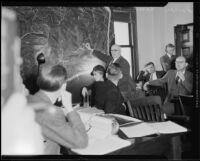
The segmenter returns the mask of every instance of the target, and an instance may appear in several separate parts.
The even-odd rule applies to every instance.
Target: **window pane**
[[[114,29],[115,39],[115,43],[121,45],[129,45],[129,32],[128,23],[120,22],[114,22]]]
[[[122,47],[121,49],[122,51],[121,55],[129,62],[130,68],[130,74],[132,78],[132,62],[131,53],[131,49],[128,47],[124,48],[126,47]]]

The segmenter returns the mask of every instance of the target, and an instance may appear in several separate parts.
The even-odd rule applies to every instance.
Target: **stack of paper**
[[[134,124],[129,125],[131,126],[120,127],[121,131],[128,137],[130,138],[137,137],[141,137],[150,135],[155,134],[156,134],[159,132],[146,124],[147,123],[142,122],[140,123],[138,123],[134,125]]]
[[[159,132],[159,133],[164,134],[177,133],[186,132],[188,131],[187,128],[186,128],[175,123],[171,121],[165,121],[167,122],[162,122],[148,123],[148,125]]]
[[[82,112],[83,111],[79,112],[81,119],[83,122],[87,131],[88,131],[88,134],[92,135],[98,138],[103,138],[101,137],[106,136],[104,137],[117,133],[119,126],[115,119],[101,116],[96,114],[97,113],[91,114],[92,113]]]
[[[120,127],[125,126],[126,126],[140,122],[142,122],[142,121],[128,116],[117,114],[104,114],[114,118],[118,123]]]

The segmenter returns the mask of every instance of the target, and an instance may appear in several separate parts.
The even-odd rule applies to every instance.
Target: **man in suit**
[[[82,91],[82,94],[85,98],[85,96],[88,92],[88,90],[91,90],[92,94],[92,98],[91,103],[92,101],[92,106],[94,106],[98,108],[103,110],[105,113],[124,114],[125,114],[125,108],[123,105],[124,100],[117,86],[119,79],[121,79],[122,76],[121,71],[118,66],[120,65],[114,63],[108,67],[107,74],[107,79],[104,78],[105,73],[105,69],[103,66],[99,65],[95,66],[91,74],[94,77],[95,81],[92,85],[87,87],[87,88],[84,87]]]
[[[36,94],[27,96],[29,103],[41,102],[45,104],[48,108],[42,111],[36,111],[36,116],[35,118],[41,127],[44,139],[45,154],[60,154],[60,145],[61,145],[67,148],[85,148],[88,143],[88,137],[84,125],[81,120],[79,114],[73,110],[71,102],[71,94],[65,90],[66,88],[66,84],[67,74],[66,70],[63,66],[59,65],[53,66],[44,66],[41,70],[37,79],[37,83],[40,89]],[[62,100],[63,108],[52,105],[59,98]]]
[[[95,50],[91,48],[89,43],[86,43],[85,45],[86,49],[90,50],[92,55],[93,55],[104,62],[106,65],[106,70],[110,64],[115,63],[119,64],[121,66],[122,74],[125,76],[130,77],[130,66],[128,62],[125,58],[121,56],[121,48],[120,46],[116,44],[112,45],[111,50],[111,56],[103,53],[97,50]]]
[[[109,66],[114,63],[117,64],[119,64],[120,68],[120,69],[122,72],[122,78],[119,80],[117,85],[121,92],[125,100],[130,98],[134,98],[138,96],[139,95],[135,93],[136,89],[136,84],[132,79],[130,75],[130,66],[127,60],[121,56],[121,50],[120,46],[116,44],[112,45],[111,50],[111,55],[113,56],[110,56],[106,54],[104,54],[97,50],[91,49],[90,44],[88,43],[85,44],[86,49],[90,50],[92,54],[101,60],[106,63],[106,68],[107,70]]]
[[[164,71],[166,72],[171,69],[175,69],[175,60],[176,56],[172,54],[174,54],[175,46],[172,44],[167,44],[165,50],[166,54],[161,57],[160,60],[161,65]]]
[[[176,68],[176,70],[170,70],[161,78],[156,80],[150,81],[145,83],[144,88],[146,91],[147,89],[147,85],[162,85],[163,83],[167,83],[168,87],[168,95],[166,98],[163,108],[164,112],[165,112],[168,114],[173,114],[174,112],[174,107],[172,103],[171,102],[172,99],[180,94],[183,95],[188,95],[192,94],[193,84],[193,73],[190,72],[186,70],[186,68],[188,64],[186,61],[186,58],[182,56],[178,56],[180,57],[177,57],[175,62]]]
[[[137,81],[143,81],[141,82],[145,83],[151,80],[155,80],[160,78],[166,73],[163,71],[156,71],[155,66],[153,62],[150,62],[146,64],[143,70],[140,71],[137,77]]]

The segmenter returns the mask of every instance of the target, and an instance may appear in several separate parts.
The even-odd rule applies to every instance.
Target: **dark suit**
[[[167,83],[168,89],[168,96],[166,98],[165,103],[167,103],[171,101],[175,96],[182,95],[191,95],[193,88],[193,74],[191,72],[187,71],[185,71],[184,76],[185,76],[185,80],[183,81],[177,82],[176,79],[177,70],[169,70],[161,79],[150,81],[149,82],[150,85],[162,85],[163,83]]]
[[[125,100],[134,98],[133,99],[138,97],[138,93],[136,91],[136,85],[134,81],[132,79],[130,75],[130,66],[127,60],[121,56],[114,62],[120,65],[122,72],[123,75],[122,79],[119,80],[118,85],[117,85],[120,90],[120,91],[123,96]],[[111,56],[101,53],[100,51],[94,50],[93,53],[94,57],[95,56],[101,60],[106,63],[106,68],[113,62],[113,58]]]
[[[131,77],[130,76],[130,66],[127,60],[121,56],[113,63],[116,63],[120,65],[123,75]],[[93,55],[100,59],[101,60],[106,63],[106,69],[113,61],[113,60],[112,56],[107,55],[102,53],[102,52],[95,50],[93,51]]]
[[[169,56],[166,54],[160,58],[160,62],[162,67],[165,72],[166,72],[171,69],[175,69],[175,62],[176,56],[174,55],[172,55],[170,59]]]
[[[81,120],[79,115],[74,111],[67,114],[67,118],[68,122],[67,123],[66,118],[63,111],[61,107],[53,106],[51,101],[47,95],[41,91],[40,91],[35,94],[36,95],[31,95],[27,96],[28,102],[31,103],[41,102],[47,104],[45,105],[49,107],[47,110],[40,111],[36,111],[35,119],[39,124],[42,130],[42,131],[44,138],[45,150],[44,148],[45,154],[53,154],[57,155],[60,154],[60,145],[61,145],[68,148],[81,148],[86,146],[87,142],[87,137],[86,133],[85,128]]]
[[[105,113],[124,114],[125,114],[125,107],[122,105],[124,100],[120,92],[120,91],[117,86],[110,81],[111,80],[107,80],[103,82],[93,82],[95,83],[91,86],[92,94],[92,104],[96,107],[100,109],[104,110]]]
[[[144,76],[145,72],[144,71],[140,71],[140,72],[137,77],[137,81],[142,81],[144,83],[148,82],[150,79],[151,74],[149,73],[145,75]],[[156,71],[156,75],[158,79],[163,77],[165,73],[164,71]]]

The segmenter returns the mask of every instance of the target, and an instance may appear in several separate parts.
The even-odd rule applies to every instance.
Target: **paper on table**
[[[112,118],[107,118],[94,114],[92,114],[84,112],[79,112],[81,119],[83,122],[85,126],[86,130],[90,130],[88,132],[88,134],[91,134],[97,138],[103,138],[109,135],[115,134],[118,131],[119,127],[118,123]]]
[[[148,125],[157,130],[159,133],[163,134],[178,133],[183,132],[187,132],[187,128],[186,128],[175,123],[171,121],[166,121],[164,122],[158,122],[152,123],[148,123]]]
[[[83,107],[81,108],[80,108],[76,111],[78,112],[82,112],[90,114],[101,114],[106,113],[102,110],[98,109],[95,107],[89,107],[85,108]]]
[[[117,122],[118,122],[120,127],[123,126],[124,126],[137,123],[137,122],[141,122],[142,121],[128,116],[116,114],[103,114],[105,115],[109,115],[107,116],[115,118]]]
[[[110,114],[108,115],[115,116],[131,121],[138,122],[143,122],[140,120],[129,116],[118,114]]]
[[[79,154],[86,155],[103,155],[114,151],[128,146],[131,145],[131,142],[126,140],[124,140],[116,136],[110,136],[103,139],[89,139],[89,143],[87,147],[84,149],[73,149],[71,150]]]
[[[159,133],[157,132],[158,131],[152,128],[153,127],[148,126],[148,124],[144,122],[141,122],[141,123],[124,127],[120,127],[121,131],[123,131],[124,134],[126,134],[126,136],[130,138],[137,137],[141,137],[150,135]]]

